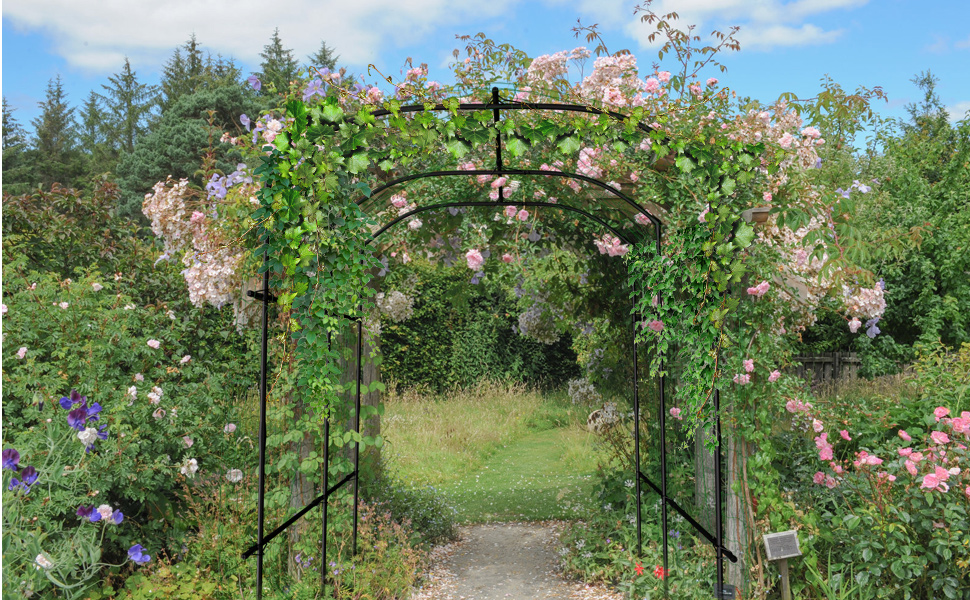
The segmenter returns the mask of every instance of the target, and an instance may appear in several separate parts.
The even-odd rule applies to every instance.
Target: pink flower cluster
[[[625,255],[629,250],[628,245],[622,244],[620,239],[610,234],[604,234],[600,239],[594,239],[594,244],[599,250],[600,254],[606,254],[612,257]]]
[[[770,283],[766,280],[755,286],[747,288],[747,293],[756,297],[762,297],[770,288]]]

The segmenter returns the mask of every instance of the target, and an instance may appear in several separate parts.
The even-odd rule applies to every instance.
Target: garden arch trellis
[[[625,211],[644,216],[653,228],[656,251],[661,252],[662,224],[659,219],[616,186],[582,174],[558,171],[506,168],[503,159],[502,132],[499,127],[503,111],[550,111],[599,115],[618,121],[629,120],[625,114],[574,104],[517,102],[502,101],[497,87],[492,87],[490,103],[431,104],[403,106],[394,111],[383,109],[370,111],[372,118],[386,117],[393,114],[441,111],[492,111],[492,126],[495,130],[494,169],[437,170],[394,177],[355,202],[366,212],[376,211],[380,206],[378,201],[390,197],[392,191],[408,182],[431,178],[464,177],[482,175],[499,177],[512,176],[556,177],[583,182],[611,194]],[[661,497],[663,569],[668,570],[668,508],[673,509],[715,548],[717,574],[716,592],[719,598],[723,587],[723,558],[737,562],[736,556],[724,546],[721,521],[722,487],[720,439],[719,393],[715,390],[715,433],[718,444],[716,453],[715,532],[710,532],[687,513],[667,492],[665,379],[662,372],[658,377],[660,436],[660,483],[652,482],[641,470],[639,379],[636,346],[636,328],[638,320],[635,315],[632,321],[633,351],[634,465],[636,504],[636,523],[638,552],[642,552],[642,482],[646,484]],[[264,534],[268,313],[269,302],[276,299],[270,292],[269,271],[265,269],[262,290],[247,292],[262,303],[262,330],[260,376],[259,447],[257,513],[257,541],[243,554],[243,558],[257,555],[257,598],[262,598],[263,550],[267,544],[316,506],[322,504],[323,528],[321,542],[321,581],[326,580],[327,499],[351,480],[355,481],[353,516],[353,550],[356,554],[359,463],[359,448],[355,448],[354,469],[330,487],[328,478],[330,417],[324,420],[324,471],[323,493],[268,534]],[[503,187],[498,187],[498,200],[440,202],[405,211],[372,233],[367,243],[372,243],[387,230],[404,220],[430,210],[483,206],[495,208],[506,201]],[[596,201],[604,198],[596,197],[591,205],[580,207],[544,201],[513,201],[517,205],[528,207],[548,207],[580,214],[606,228],[621,241],[630,244],[641,241],[594,213]],[[355,427],[359,435],[361,407],[362,352],[362,321],[360,317],[348,317],[357,323]],[[650,133],[650,127],[638,122],[635,127],[642,133]],[[263,260],[265,268],[268,254],[264,247]],[[614,202],[609,208],[615,211],[618,204]]]

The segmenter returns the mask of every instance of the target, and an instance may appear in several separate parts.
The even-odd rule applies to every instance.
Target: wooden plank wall
[[[794,357],[795,364],[793,368],[794,374],[806,380],[810,378],[813,385],[845,378],[856,378],[861,361],[854,352],[827,352],[813,355]]]

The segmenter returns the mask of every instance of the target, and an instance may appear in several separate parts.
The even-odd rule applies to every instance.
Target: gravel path
[[[478,525],[461,528],[459,541],[435,548],[430,557],[431,563],[426,583],[412,596],[412,600],[622,600],[622,596],[603,588],[565,580],[558,567],[558,534],[563,524],[557,522],[517,523]]]

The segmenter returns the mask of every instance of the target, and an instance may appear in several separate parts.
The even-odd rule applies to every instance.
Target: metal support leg
[[[258,497],[257,504],[257,543],[258,547],[256,575],[257,591],[256,596],[257,600],[261,600],[263,588],[263,547],[264,525],[265,475],[266,433],[267,424],[266,418],[267,374],[269,279],[269,272],[267,268],[263,274],[262,313],[262,337],[261,341],[259,426],[258,439]],[[264,252],[263,267],[267,267],[268,253]]]
[[[355,430],[359,438],[360,430],[361,404],[362,364],[362,329],[363,319],[358,319],[357,346],[357,380],[355,410]],[[354,463],[354,494],[353,517],[353,556],[357,555],[359,489],[360,473],[359,469],[360,461],[360,442],[355,442]]]
[[[638,359],[636,341],[636,328],[639,320],[638,315],[634,314],[633,321],[633,397],[634,419],[635,465],[635,494],[637,549],[637,556],[642,558],[642,541],[641,472],[640,437],[640,412],[638,386]]]
[[[721,440],[721,424],[720,413],[719,390],[715,389],[714,394],[715,426],[716,443],[715,456],[716,483],[715,488],[715,522],[717,595],[718,599],[723,597],[723,566],[722,511],[722,463]]]
[[[328,564],[327,559],[328,512],[328,498],[324,498],[322,505],[322,527],[321,550],[321,564],[320,568],[321,578],[321,592],[325,594]],[[324,421],[323,450],[323,482],[322,486],[325,494],[329,488],[329,439],[330,421],[328,416]]]
[[[669,531],[668,515],[666,445],[665,377],[661,374],[659,378],[660,429],[660,442],[661,450],[660,454],[661,482],[662,557],[664,573],[669,573],[668,529]],[[663,578],[664,586],[664,598],[668,597],[667,577]],[[661,361],[661,372],[665,365]]]

